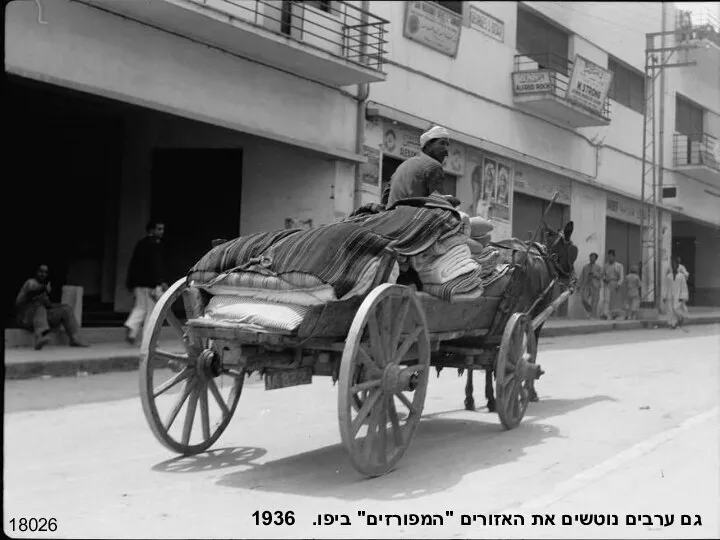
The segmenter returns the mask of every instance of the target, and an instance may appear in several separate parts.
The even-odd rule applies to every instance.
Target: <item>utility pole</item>
[[[669,63],[674,53],[680,50],[687,50],[698,46],[684,44],[677,38],[683,34],[683,29],[667,30],[667,9],[663,1],[662,8],[662,31],[646,34],[645,69],[645,99],[643,115],[643,151],[641,185],[642,213],[641,224],[642,265],[643,287],[646,301],[652,300],[655,308],[659,309],[661,301],[662,266],[661,247],[661,223],[658,204],[662,204],[662,190],[664,183],[664,155],[666,68],[692,66],[696,62],[683,62]],[[660,79],[659,134],[655,118],[657,106],[655,89],[658,77]],[[667,38],[671,38],[671,42],[668,46]],[[657,150],[657,139],[661,147]],[[660,38],[659,48],[656,38]]]

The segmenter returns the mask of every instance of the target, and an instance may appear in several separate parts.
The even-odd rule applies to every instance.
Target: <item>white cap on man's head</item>
[[[432,140],[436,139],[445,138],[449,139],[450,137],[448,130],[443,127],[439,126],[433,126],[431,129],[424,133],[420,137],[420,145],[421,149],[425,147],[426,144]]]

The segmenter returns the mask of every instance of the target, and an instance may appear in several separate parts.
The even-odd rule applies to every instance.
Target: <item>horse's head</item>
[[[575,277],[574,264],[578,255],[578,249],[572,241],[571,238],[574,228],[574,224],[571,220],[561,229],[555,230],[546,227],[543,232],[543,242],[546,246],[550,255],[552,261],[560,279],[564,281],[570,281]]]

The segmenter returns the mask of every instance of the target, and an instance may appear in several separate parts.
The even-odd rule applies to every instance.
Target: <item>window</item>
[[[330,13],[332,12],[332,2],[329,0],[311,0],[304,3],[325,12]]]
[[[463,11],[462,1],[457,1],[435,0],[431,0],[431,3],[435,3],[457,14],[462,15]]]
[[[704,111],[702,107],[696,105],[679,95],[676,95],[676,113],[675,130],[680,133],[687,136],[692,141],[702,141],[703,137],[704,125],[703,121]]]
[[[516,48],[520,54],[530,57],[539,64],[540,69],[550,69],[564,74],[568,74],[568,45],[569,37],[567,33],[538,16],[518,6],[517,39]]]
[[[608,63],[608,68],[613,74],[613,81],[609,93],[609,97],[619,103],[641,114],[644,114],[645,87],[644,82],[644,76],[632,69],[626,67],[610,56]]]

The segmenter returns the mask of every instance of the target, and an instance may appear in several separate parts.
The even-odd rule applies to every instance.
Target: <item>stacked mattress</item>
[[[411,267],[417,272],[425,292],[451,302],[479,299],[483,292],[483,281],[496,271],[497,250],[483,247],[483,237],[473,236],[474,224],[470,217],[449,206],[444,200],[428,198],[421,204],[400,205],[379,214],[356,216],[339,222],[310,229],[287,229],[241,237],[213,248],[188,273],[188,283],[203,289],[212,295],[204,316],[215,320],[235,322],[250,327],[294,331],[300,326],[308,310],[315,306],[365,295],[380,283],[395,283],[401,271]]]

